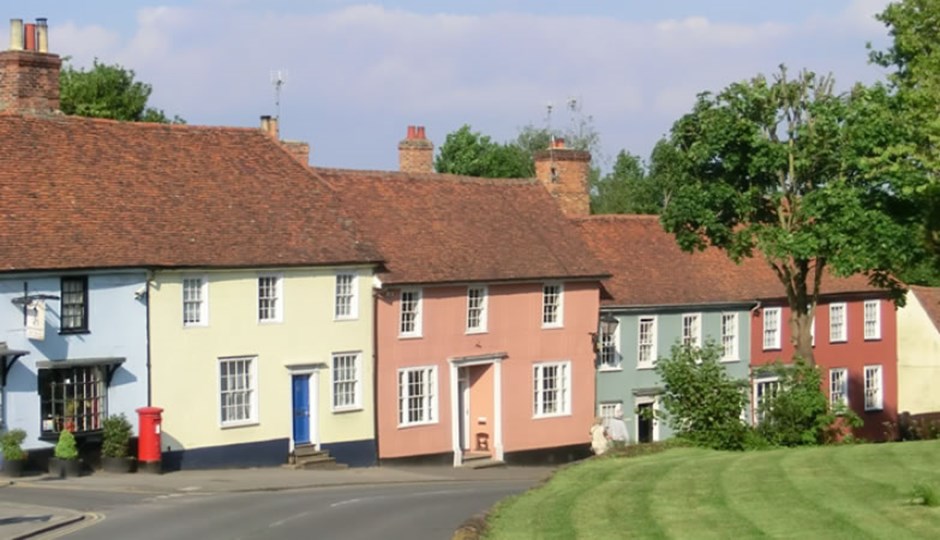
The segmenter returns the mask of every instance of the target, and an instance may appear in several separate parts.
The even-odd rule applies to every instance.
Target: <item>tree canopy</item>
[[[531,158],[521,147],[511,143],[503,144],[495,142],[489,137],[473,131],[469,125],[464,125],[458,130],[447,135],[434,162],[436,172],[491,178],[522,178],[534,176],[534,165]]]
[[[867,160],[896,135],[890,103],[883,88],[857,87],[847,94],[835,94],[831,77],[803,72],[792,78],[784,67],[772,80],[762,76],[733,84],[717,94],[701,93],[692,111],[673,124],[669,140],[674,155],[669,162],[677,186],[661,219],[685,251],[717,246],[737,261],[760,253],[780,281],[792,313],[790,321],[797,355],[813,363],[811,336],[812,316],[827,268],[837,275],[865,274],[872,284],[892,290],[900,302],[903,286],[895,276],[911,263],[920,246],[910,235],[911,221],[916,218],[916,208],[902,193],[906,175],[885,175],[869,169]]]
[[[60,107],[63,113],[71,115],[141,122],[176,123],[185,123],[179,116],[168,118],[162,110],[146,106],[152,91],[151,85],[135,80],[135,73],[116,64],[112,65],[104,64],[95,60],[91,69],[77,69],[67,63],[62,70],[60,77]]]

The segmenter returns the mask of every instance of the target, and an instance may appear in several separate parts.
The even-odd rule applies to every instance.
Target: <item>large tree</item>
[[[64,114],[129,121],[168,123],[184,123],[177,115],[169,119],[162,110],[146,106],[152,91],[151,85],[135,80],[135,73],[116,64],[112,65],[103,64],[95,60],[91,69],[76,69],[68,63],[63,69],[60,76],[60,107]]]
[[[920,233],[933,251],[933,260],[905,276],[911,281],[924,281],[940,286],[940,2],[933,0],[904,0],[890,4],[876,17],[885,24],[892,38],[891,46],[883,51],[870,51],[870,59],[873,63],[890,69],[889,82],[894,98],[898,103],[895,120],[906,132],[903,138],[884,148],[872,165],[888,171],[904,170],[916,181],[902,187],[920,198],[923,220]]]
[[[714,245],[736,260],[760,255],[778,277],[792,313],[790,322],[797,355],[813,363],[811,325],[826,269],[840,277],[863,272],[874,285],[890,289],[899,300],[904,289],[894,276],[910,262],[919,245],[908,232],[915,212],[898,187],[904,178],[871,173],[866,160],[893,135],[890,105],[882,88],[856,87],[850,94],[835,94],[832,79],[805,71],[792,78],[783,67],[770,81],[763,76],[733,84],[718,94],[701,93],[692,111],[674,124],[669,140],[674,150],[673,170],[677,187],[661,218],[666,229],[674,233],[680,246],[688,251]]]

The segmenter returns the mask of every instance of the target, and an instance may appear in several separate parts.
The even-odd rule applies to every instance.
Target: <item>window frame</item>
[[[359,291],[358,274],[354,272],[337,272],[334,277],[333,321],[356,320],[359,318]],[[345,285],[343,282],[347,277],[349,281],[348,285],[349,289],[348,292],[340,290]],[[340,313],[341,307],[348,308],[348,313]]]
[[[847,368],[841,367],[829,368],[829,406],[842,405],[848,408],[849,404],[849,372]],[[836,384],[841,385],[841,391],[836,394]]]
[[[466,334],[484,333],[488,331],[488,287],[484,285],[470,285],[467,289]],[[480,304],[477,306],[472,306],[472,291],[479,291],[479,300]],[[478,310],[477,316],[478,322],[478,326],[471,326],[471,321],[473,318],[473,310]]]
[[[623,401],[602,401],[598,403],[597,415],[603,419],[605,427],[609,420],[614,418],[617,407],[619,407],[623,410]]]
[[[771,350],[781,350],[782,336],[782,327],[781,323],[782,317],[782,307],[767,307],[763,308],[762,317],[762,350],[766,351]],[[775,324],[774,328],[768,328],[770,319],[769,314],[774,314],[773,320]],[[768,341],[768,335],[772,338]]]
[[[284,303],[283,280],[283,275],[278,273],[267,273],[263,274],[259,274],[256,282],[257,306],[257,319],[260,324],[274,324],[283,322]],[[262,280],[274,280],[274,300],[273,317],[262,318],[263,310],[270,309],[268,306],[262,307],[262,302],[267,299],[262,297]]]
[[[552,418],[567,416],[571,416],[571,399],[572,383],[571,362],[567,360],[561,361],[546,361],[533,363],[533,419]],[[561,373],[557,378],[562,384],[553,388],[545,388],[545,384],[549,379],[545,379],[545,371],[550,368],[555,368]],[[548,413],[545,405],[549,402],[545,400],[546,392],[556,393],[553,403],[557,404],[558,409]]]
[[[720,315],[720,335],[722,351],[721,361],[726,362],[740,361],[739,328],[739,314],[736,312],[722,312]],[[726,339],[730,337],[731,353],[728,355]],[[725,329],[729,327],[732,331],[729,336]],[[730,318],[730,324],[726,326],[726,320]]]
[[[654,315],[637,317],[637,369],[650,369],[654,368],[657,358],[658,324],[658,317]],[[649,336],[649,343],[644,343],[643,337],[643,333],[644,322],[650,323]],[[648,358],[644,361],[643,356],[644,346],[648,346]]]
[[[874,341],[882,339],[881,327],[882,323],[881,312],[881,300],[865,300],[863,303],[863,332],[864,340],[869,341]],[[869,307],[873,307],[874,318],[870,319],[869,316]],[[869,322],[872,323],[873,332],[869,333]]]
[[[183,275],[181,279],[181,296],[183,312],[182,317],[184,327],[203,327],[208,326],[209,322],[208,317],[209,313],[208,304],[208,278],[204,275]],[[187,316],[187,295],[187,281],[199,280],[199,292],[200,296],[199,303],[199,320],[195,322],[189,322],[186,320]]]
[[[107,368],[103,365],[88,365],[86,366],[68,366],[48,368],[38,368],[37,373],[37,388],[40,406],[40,429],[41,437],[56,435],[66,429],[78,434],[101,432],[103,423],[108,416],[108,400]],[[62,387],[61,394],[57,395],[56,385]],[[82,372],[89,376],[78,376]],[[73,410],[68,412],[71,403]]]
[[[680,342],[684,345],[689,345],[695,348],[701,348],[702,340],[702,313],[686,313],[681,315],[681,335]]]
[[[399,299],[399,338],[415,338],[422,337],[423,299],[423,292],[421,288],[404,288],[400,290]],[[409,330],[405,330],[405,294],[414,294],[413,327]]]
[[[81,276],[62,276],[60,279],[60,334],[82,334],[90,332],[89,313],[89,289],[88,276],[83,275]],[[67,294],[66,287],[66,283],[75,283],[79,284],[81,288],[80,292],[81,298],[80,308],[81,314],[81,322],[79,325],[66,327],[66,320],[74,315],[66,315],[66,311],[78,303],[66,303]],[[67,291],[73,295],[76,291]]]
[[[217,406],[219,427],[223,429],[255,425],[260,424],[259,401],[258,395],[260,388],[258,376],[258,356],[229,356],[218,358],[216,363],[217,367]],[[245,389],[223,390],[223,364],[235,364],[239,362],[248,363],[247,369],[241,372],[247,374],[248,379]],[[229,394],[234,394],[238,392],[248,395],[248,414],[246,418],[226,420],[225,407],[236,407],[238,405],[226,404],[224,395]]]
[[[863,373],[864,387],[864,409],[866,412],[873,411],[880,411],[884,410],[884,388],[883,365],[865,365]],[[874,386],[874,382],[878,382],[874,390],[874,395],[872,395],[871,387]]]
[[[752,403],[753,425],[759,425],[763,420],[762,404],[765,399],[766,390],[760,393],[761,388],[769,389],[772,393],[771,398],[779,391],[782,386],[782,382],[779,376],[773,375],[771,376],[764,376],[753,379],[752,388]]]
[[[398,427],[403,428],[426,425],[439,424],[438,406],[439,392],[438,370],[436,365],[403,367],[397,370],[398,402]],[[409,382],[403,385],[403,377],[410,373],[422,373],[424,378],[421,383],[423,393],[413,396],[410,391],[411,387]],[[417,398],[425,400],[417,410],[421,413],[422,419],[411,421],[409,415],[412,410],[409,403],[408,409],[404,407],[405,403]],[[403,393],[403,389],[408,389],[408,394]]]
[[[344,352],[334,352],[331,356],[330,377],[331,399],[331,408],[332,412],[344,412],[362,410],[362,355],[361,351],[346,351]],[[352,358],[353,380],[338,380],[337,375],[338,370],[337,361],[340,359],[348,359]],[[337,404],[338,397],[347,395],[347,392],[338,392],[337,386],[341,384],[353,384],[352,403]]]
[[[563,328],[564,324],[564,284],[560,282],[547,282],[542,284],[542,303],[541,318],[542,322],[541,327],[545,329]],[[556,287],[558,292],[554,294],[555,301],[554,304],[549,304],[548,299],[552,297],[547,289]],[[550,306],[554,306],[554,316],[551,320],[547,320],[548,310]]]
[[[623,355],[621,349],[621,325],[619,323],[611,334],[607,334],[599,330],[598,335],[598,371],[621,371],[623,368]]]
[[[829,303],[829,339],[830,343],[844,343],[848,341],[848,315],[847,304],[844,302]],[[834,313],[841,311],[841,318],[839,322],[840,326],[836,328]]]

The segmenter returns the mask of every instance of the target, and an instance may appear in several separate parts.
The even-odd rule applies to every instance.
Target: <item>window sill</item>
[[[60,330],[58,335],[76,335],[89,334],[91,330],[85,329],[69,329],[67,330]]]
[[[864,338],[864,341],[868,342],[877,341],[881,341],[882,339],[880,336],[878,337],[868,337]]]
[[[354,406],[349,406],[337,408],[334,408],[330,411],[335,414],[340,414],[354,412],[360,412],[365,409],[360,405]]]
[[[234,429],[246,427],[260,426],[260,421],[256,420],[248,420],[246,421],[235,422],[220,424],[220,428],[224,430],[230,429]]]
[[[533,420],[551,419],[556,418],[568,417],[572,416],[570,412],[560,412],[562,413],[544,414],[537,414],[532,417]]]
[[[783,349],[779,346],[776,346],[772,347],[764,347],[763,346],[762,351],[769,351],[771,352],[776,351],[780,351]]]
[[[416,422],[404,424],[399,424],[397,429],[406,429],[410,428],[427,426],[434,425],[440,423],[436,421],[427,421],[425,422]]]
[[[832,344],[844,344],[848,342],[848,340],[846,339],[830,339],[829,343]]]
[[[284,320],[280,319],[274,319],[270,320],[258,320],[258,324],[261,325],[273,325],[282,324]]]
[[[742,360],[739,358],[729,358],[727,359],[719,359],[720,363],[734,363],[739,362]]]
[[[622,366],[613,367],[607,366],[602,366],[598,368],[598,372],[619,372],[623,371],[623,370]]]
[[[561,324],[552,324],[548,325],[544,324],[541,327],[542,330],[548,330],[563,329],[565,325]]]
[[[656,369],[654,364],[650,364],[648,365],[637,365],[636,369],[639,370],[652,370]]]
[[[183,326],[184,329],[205,328],[209,327],[208,323],[184,323]]]
[[[418,334],[400,334],[397,339],[403,340],[407,340],[422,339],[424,335]]]
[[[465,332],[466,335],[474,335],[487,334],[489,330],[485,329],[467,329]]]
[[[876,413],[883,412],[884,409],[882,405],[881,407],[866,408],[865,407],[864,412],[869,413]]]
[[[358,316],[352,316],[336,317],[334,316],[333,322],[339,322],[356,321],[360,320]]]

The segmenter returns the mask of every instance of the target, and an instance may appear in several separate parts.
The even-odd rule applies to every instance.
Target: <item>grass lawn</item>
[[[690,448],[678,448],[647,456],[594,458],[559,471],[548,483],[525,494],[505,500],[490,513],[488,539],[558,538],[563,539],[651,538],[891,538],[940,538],[940,508],[911,503],[915,483],[929,486],[940,497],[940,440],[884,444],[868,444],[732,453]]]

